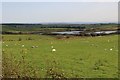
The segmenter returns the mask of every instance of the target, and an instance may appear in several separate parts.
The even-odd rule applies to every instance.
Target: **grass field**
[[[48,68],[54,65],[55,66],[63,73],[65,77],[73,78],[73,77],[92,78],[101,78],[99,77],[106,78],[113,78],[118,77],[118,36],[116,35],[103,36],[93,37],[74,37],[59,39],[54,36],[34,35],[3,35],[3,44],[2,42],[3,57],[5,57],[7,56],[3,54],[7,53],[9,58],[10,54],[11,55],[15,57],[14,59],[22,60],[21,59],[21,55],[24,55],[27,62],[30,62],[30,65],[35,66],[32,68],[36,68],[39,69],[38,73],[39,73],[38,77],[45,77],[46,71]],[[53,46],[56,50],[56,52],[52,52],[52,50],[51,46]],[[20,68],[20,70],[21,72],[23,68]],[[32,46],[36,46],[35,48]]]

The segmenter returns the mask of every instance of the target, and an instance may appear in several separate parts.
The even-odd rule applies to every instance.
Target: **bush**
[[[30,36],[27,40],[33,40]]]
[[[19,38],[18,41],[22,41],[22,38]]]
[[[37,71],[40,71],[36,69],[35,70],[34,66],[31,65],[31,62],[27,62],[25,58],[27,57],[24,55],[23,56],[24,52],[22,50],[21,53],[23,55],[19,56],[21,58],[19,59],[18,59],[13,55],[10,53],[8,54],[7,52],[3,51],[2,67],[2,68],[2,72],[4,72],[2,74],[3,78],[30,78],[37,77],[37,73],[36,75]]]

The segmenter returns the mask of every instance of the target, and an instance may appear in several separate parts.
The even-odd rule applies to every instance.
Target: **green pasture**
[[[34,66],[34,68],[38,68],[40,71],[39,73],[41,77],[45,77],[46,71],[46,69],[52,65],[54,61],[56,62],[55,66],[63,71],[65,76],[71,78],[75,77],[90,78],[101,78],[99,77],[106,78],[117,78],[118,76],[118,35],[99,36],[95,37],[78,37],[73,36],[69,38],[63,38],[59,39],[55,36],[35,35],[3,35],[2,50],[4,51],[3,55],[3,57],[7,57],[4,55],[6,53],[16,57],[15,59],[21,60],[21,55],[25,55],[26,62],[27,61],[31,63],[30,65]],[[56,52],[52,52],[52,45],[56,50]],[[38,46],[34,48],[33,47],[33,46]]]

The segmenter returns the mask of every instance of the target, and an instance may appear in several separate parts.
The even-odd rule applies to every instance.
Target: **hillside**
[[[52,30],[62,30],[66,31],[67,30],[74,30],[87,29],[91,29],[92,28],[97,29],[101,30],[100,29],[104,30],[108,29],[109,30],[117,29],[117,24],[2,24],[2,30],[3,32],[12,31],[22,31],[20,32],[29,31],[36,31],[49,30],[47,29]]]

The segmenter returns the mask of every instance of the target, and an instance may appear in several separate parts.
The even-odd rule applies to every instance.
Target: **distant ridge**
[[[29,24],[27,25],[39,24],[39,25],[42,24],[119,24],[116,22],[103,22],[105,23],[101,22],[46,22],[34,23],[28,23],[16,22],[17,23],[12,22],[10,23],[0,23],[1,24],[5,25],[4,24],[10,25],[11,23],[12,25],[16,24],[20,25]]]

